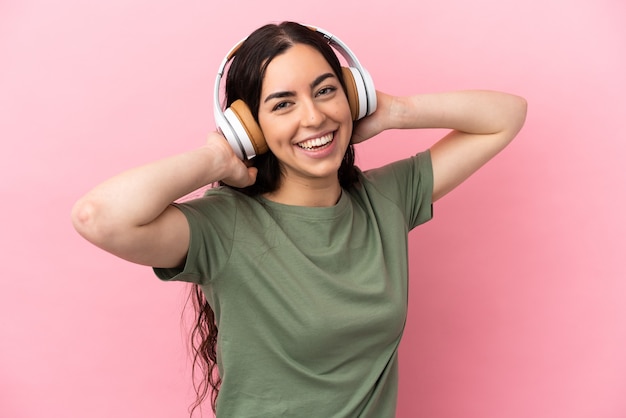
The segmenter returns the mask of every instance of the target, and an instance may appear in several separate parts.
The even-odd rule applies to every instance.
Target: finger
[[[258,174],[258,169],[255,167],[249,167],[248,169],[249,181],[250,181],[249,185],[251,185],[255,183],[256,182],[256,178]]]

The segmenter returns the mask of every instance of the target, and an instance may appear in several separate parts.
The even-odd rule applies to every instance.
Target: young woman
[[[314,29],[288,22],[262,27],[249,36],[235,52],[226,79],[227,106],[243,100],[260,130],[269,150],[244,163],[221,133],[213,132],[203,147],[125,172],[98,185],[76,203],[71,217],[78,232],[98,247],[132,262],[152,266],[161,279],[189,281],[197,286],[199,317],[195,335],[200,337],[195,357],[205,372],[197,403],[202,402],[210,385],[217,417],[394,417],[397,392],[397,355],[407,310],[407,253],[408,231],[432,217],[431,206],[503,149],[522,127],[526,112],[526,101],[513,95],[482,90],[395,97],[376,91],[377,111],[356,122],[353,102],[337,57],[325,38]],[[367,140],[385,130],[394,129],[447,128],[452,131],[424,153],[364,173],[354,166],[353,144]],[[201,198],[181,204],[173,202],[200,187],[220,181]]]

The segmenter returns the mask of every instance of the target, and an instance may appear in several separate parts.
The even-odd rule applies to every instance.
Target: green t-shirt
[[[216,415],[221,418],[282,417],[316,418],[351,417],[392,418],[395,413],[397,394],[397,353],[407,314],[408,231],[433,217],[431,200],[433,183],[430,153],[426,151],[414,157],[361,173],[361,184],[343,192],[337,204],[331,207],[301,207],[279,204],[260,197],[250,198],[228,188],[210,189],[203,198],[177,205],[187,217],[191,231],[189,254],[183,270],[154,269],[161,279],[187,281],[200,284],[215,313],[218,329],[218,366],[222,380]]]

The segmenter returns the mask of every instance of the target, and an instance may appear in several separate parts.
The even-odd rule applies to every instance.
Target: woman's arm
[[[462,182],[499,152],[512,140],[522,127],[526,117],[526,101],[520,97],[504,93],[488,91],[462,91],[447,93],[417,95],[408,97],[394,97],[378,92],[379,106],[376,112],[356,125],[352,142],[360,142],[387,129],[445,128],[453,130],[431,147],[434,180],[433,201],[439,199]]]
[[[257,169],[247,166],[237,158],[225,139],[214,132],[203,147],[124,172],[98,185],[77,201],[72,210],[72,222],[77,231],[90,242],[103,249],[122,258],[136,263],[158,267],[176,267],[184,262],[188,250],[189,238],[188,224],[183,214],[170,204],[177,199],[207,184],[220,180],[241,188],[255,182]]]

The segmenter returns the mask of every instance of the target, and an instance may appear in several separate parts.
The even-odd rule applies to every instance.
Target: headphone
[[[219,99],[220,83],[228,62],[232,59],[241,45],[248,38],[246,37],[235,45],[228,53],[220,65],[215,82],[214,93],[214,116],[217,127],[228,141],[238,157],[242,160],[250,159],[268,151],[264,136],[259,125],[255,120],[248,106],[240,99],[235,101],[223,111]],[[307,25],[308,28],[324,37],[331,46],[343,56],[348,64],[348,67],[342,67],[342,72],[345,82],[348,100],[353,120],[357,120],[375,112],[377,105],[376,92],[372,78],[349,48],[339,39],[323,29]]]

